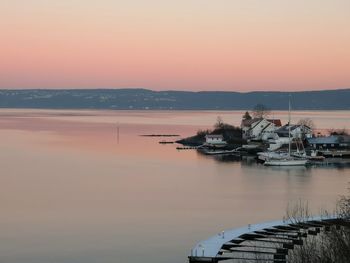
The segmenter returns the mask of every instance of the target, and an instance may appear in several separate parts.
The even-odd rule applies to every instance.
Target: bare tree
[[[337,203],[337,213],[339,216],[340,217],[344,219],[350,219],[350,196],[341,196]]]
[[[221,117],[219,116],[218,115],[216,122],[214,126],[215,129],[219,129],[223,127],[224,125],[224,123]]]
[[[295,247],[288,255],[288,262],[293,263],[344,263],[349,262],[350,256],[350,228],[348,224],[339,225],[329,225],[327,231],[325,226],[317,236],[311,235],[307,235],[303,240],[303,245]],[[301,223],[309,218],[311,216],[307,203],[300,202],[288,207],[287,212],[287,219],[293,223]],[[338,203],[337,210],[337,214],[340,219],[347,220],[344,222],[348,222],[350,214],[350,197],[341,197]],[[302,229],[299,231],[307,231]]]
[[[301,135],[302,139],[305,139],[307,134],[309,133],[309,130],[310,128],[312,132],[315,128],[315,125],[312,119],[308,118],[303,118],[305,119],[300,119],[297,124],[301,126]]]
[[[329,134],[332,135],[349,135],[349,133],[346,128],[342,128],[344,129],[332,129],[328,130]]]
[[[251,120],[252,118],[248,111],[246,111],[242,118],[244,119],[242,120]]]
[[[308,118],[303,118],[305,119],[301,119],[298,121],[298,125],[300,125],[308,127],[313,130],[314,128],[315,130],[315,125],[312,119]]]
[[[287,205],[286,218],[293,223],[300,223],[306,221],[312,216],[307,202],[303,202],[302,200],[297,201],[299,202],[294,203],[290,203]]]
[[[266,118],[271,112],[269,108],[262,104],[258,104],[253,108],[252,113],[253,117],[256,118]]]
[[[211,130],[206,129],[208,130],[201,130],[201,129],[197,131],[197,136],[201,138],[203,138],[207,135],[211,133]]]

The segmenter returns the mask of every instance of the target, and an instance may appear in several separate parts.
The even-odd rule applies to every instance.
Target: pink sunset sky
[[[147,88],[155,90],[219,90],[240,91],[263,90],[310,90],[350,88],[350,0],[344,0],[159,0],[27,0],[0,1],[0,88]]]

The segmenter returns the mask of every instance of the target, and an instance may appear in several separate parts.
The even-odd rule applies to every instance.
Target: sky
[[[266,90],[313,90],[350,88],[350,0],[158,0],[0,0],[0,88],[18,89],[23,88],[147,88],[155,90],[216,90],[239,91]]]

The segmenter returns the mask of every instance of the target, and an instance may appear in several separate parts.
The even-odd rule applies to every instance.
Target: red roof
[[[274,124],[275,126],[280,127],[282,126],[281,120],[279,119],[268,119],[266,120]]]

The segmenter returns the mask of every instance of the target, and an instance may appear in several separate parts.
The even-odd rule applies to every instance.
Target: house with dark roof
[[[308,138],[307,141],[308,145],[315,149],[350,149],[350,136],[346,135],[330,135],[332,136],[320,137]]]
[[[306,138],[311,138],[312,136],[312,129],[309,127],[305,125],[298,125],[290,124],[286,124],[275,131],[279,138],[280,137],[289,137],[289,130],[292,138],[297,138],[301,139]]]

